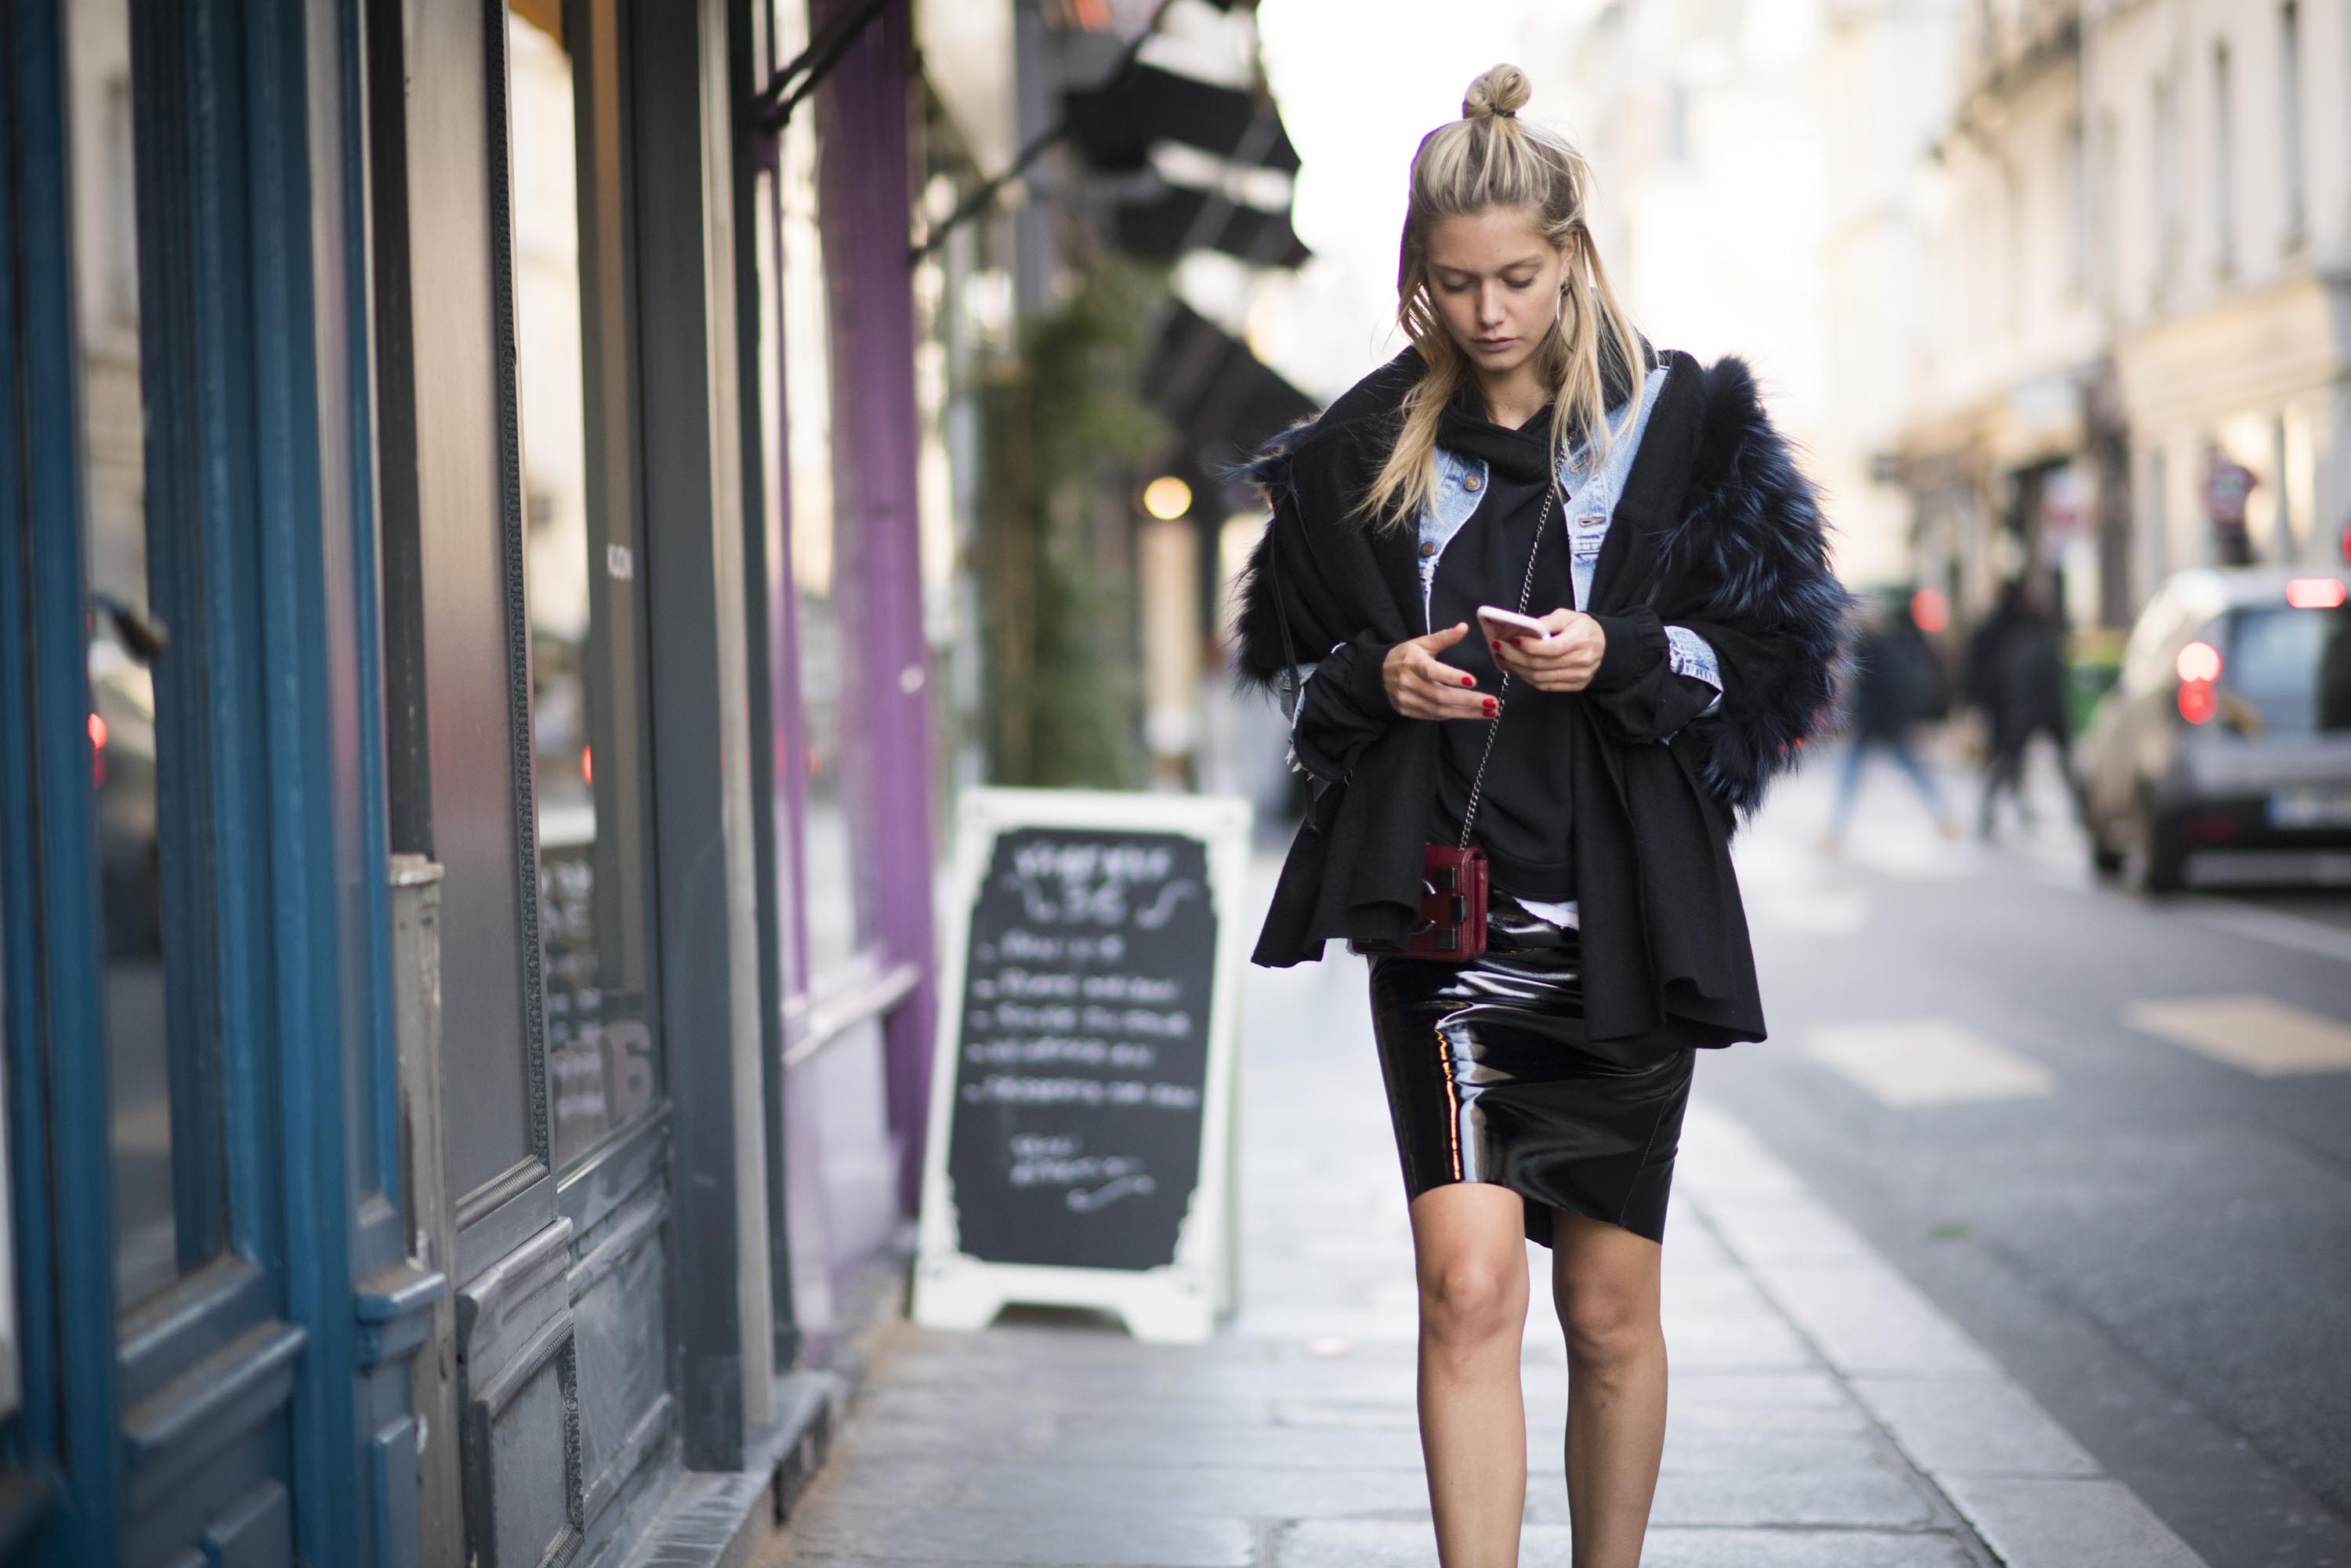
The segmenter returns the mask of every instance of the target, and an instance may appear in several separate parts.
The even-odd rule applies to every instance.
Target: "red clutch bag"
[[[1399,954],[1459,962],[1483,956],[1487,938],[1489,866],[1484,850],[1430,843],[1424,849],[1423,888],[1419,916]]]

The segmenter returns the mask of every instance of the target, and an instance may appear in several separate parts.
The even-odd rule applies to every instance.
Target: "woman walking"
[[[1399,267],[1399,319],[1412,346],[1251,465],[1274,508],[1244,583],[1238,629],[1244,674],[1294,695],[1292,757],[1316,795],[1286,862],[1254,958],[1275,967],[1319,958],[1333,936],[1370,954],[1374,1026],[1409,1199],[1420,1300],[1419,1416],[1440,1560],[1448,1568],[1513,1564],[1525,1490],[1520,1349],[1529,1290],[1523,1237],[1546,1245],[1571,1366],[1565,1460],[1577,1568],[1637,1564],[1664,1441],[1667,1375],[1658,1298],[1664,1215],[1696,1049],[1763,1039],[1764,1022],[1728,840],[1827,704],[1848,600],[1831,574],[1814,495],[1764,414],[1745,366],[1651,352],[1613,296],[1586,219],[1587,166],[1556,133],[1518,119],[1529,83],[1506,65],[1472,83],[1460,120],[1429,134],[1415,155]],[[1480,953],[1477,913],[1444,889],[1478,884],[1466,843],[1491,875]],[[1515,608],[1540,631],[1479,614]]]

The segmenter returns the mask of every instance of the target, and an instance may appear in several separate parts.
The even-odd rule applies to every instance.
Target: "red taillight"
[[[2331,578],[2303,578],[2289,580],[2286,591],[2287,602],[2292,607],[2301,609],[2330,609],[2343,606],[2346,598],[2346,585],[2341,580]]]
[[[89,715],[88,728],[90,740],[94,747],[104,748],[108,740],[108,726],[102,716],[93,712]]]
[[[1945,595],[1933,588],[1922,588],[1913,594],[1910,606],[1912,619],[1920,631],[1928,634],[1939,634],[1949,626],[1949,604]]]
[[[2196,641],[2182,646],[2176,658],[2175,668],[2181,683],[2177,699],[2179,715],[2189,723],[2201,725],[2210,721],[2218,710],[2214,685],[2221,673],[2222,660],[2218,649],[2207,642]]]
[[[583,782],[592,786],[592,747],[583,745],[580,756],[580,768]]]

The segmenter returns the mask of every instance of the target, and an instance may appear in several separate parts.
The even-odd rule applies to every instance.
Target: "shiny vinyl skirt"
[[[1488,952],[1463,965],[1395,957],[1373,957],[1370,984],[1375,1036],[1409,1198],[1449,1182],[1487,1181],[1510,1187],[1525,1200],[1528,1235],[1550,1246],[1554,1208],[1605,1221],[1660,1242],[1695,1056],[1693,1048],[1646,1046],[1638,1040],[1593,1043],[1585,1037],[1578,934],[1533,916],[1498,889],[1489,899]]]

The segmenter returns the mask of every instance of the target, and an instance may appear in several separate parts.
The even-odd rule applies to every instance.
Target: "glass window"
[[[556,1164],[562,1168],[653,1108],[662,1090],[653,1025],[642,660],[634,507],[625,469],[615,483],[609,466],[628,450],[624,344],[603,307],[622,281],[601,241],[617,231],[619,214],[582,203],[603,194],[594,160],[581,157],[573,63],[554,4],[516,5],[509,24],[515,287],[534,706],[533,719],[549,1081]]]
[[[2260,734],[2308,734],[2314,730],[2351,730],[2351,611],[2282,608],[2240,612],[2222,676],[2231,695],[2241,698],[2258,714]]]
[[[220,1249],[225,1186],[212,1023],[204,999],[211,951],[209,921],[191,916],[205,873],[205,818],[197,717],[204,710],[190,519],[169,517],[170,488],[150,483],[128,0],[75,0],[68,10],[69,127],[82,434],[90,760],[109,1109],[114,1276],[119,1307],[132,1308]]]
[[[75,0],[68,10],[69,129],[80,380],[90,747],[109,1113],[114,1276],[119,1307],[132,1308],[220,1249],[225,1182],[214,1109],[218,1101],[209,1010],[202,1001],[211,949],[208,921],[166,915],[189,909],[204,870],[204,815],[195,718],[203,709],[189,541],[193,528],[160,517],[166,501],[150,494],[128,0]]]
[[[798,660],[798,710],[778,729],[803,804],[797,858],[808,968],[800,983],[818,986],[857,951],[862,937],[855,872],[855,747],[862,738],[843,695],[850,670],[843,640],[854,631],[844,623],[845,593],[836,591],[835,440],[824,240],[818,219],[818,148],[812,103],[797,110],[776,141],[781,255],[780,311],[789,547]],[[807,9],[799,4],[776,6],[773,56],[789,62],[807,46]]]

